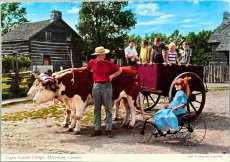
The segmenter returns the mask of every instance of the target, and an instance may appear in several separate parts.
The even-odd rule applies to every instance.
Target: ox
[[[80,133],[81,125],[81,117],[82,119],[84,109],[89,105],[93,104],[92,95],[92,88],[94,83],[91,72],[85,68],[78,68],[80,69],[75,69],[71,72],[67,72],[54,76],[55,82],[46,81],[40,86],[35,94],[33,101],[38,104],[53,100],[56,97],[63,102],[67,109],[71,110],[71,118],[72,120],[68,130],[71,131],[75,130],[75,134]],[[123,125],[132,128],[135,123],[135,105],[140,89],[141,89],[140,84],[140,80],[138,73],[136,69],[132,67],[121,67],[122,72],[121,75],[113,79],[112,83],[113,89],[113,101],[115,102],[121,100],[123,97],[126,111],[125,121],[124,119]],[[143,116],[143,105],[141,105],[141,111]],[[130,116],[131,117],[130,124],[129,122]],[[69,121],[66,118],[65,122]]]

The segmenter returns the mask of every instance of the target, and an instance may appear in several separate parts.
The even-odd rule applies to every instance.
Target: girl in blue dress
[[[185,114],[187,110],[187,97],[189,96],[190,92],[190,90],[188,84],[188,80],[192,79],[191,78],[185,77],[184,79],[180,78],[175,82],[176,94],[171,103],[165,105],[165,109],[162,109],[155,113],[154,116],[154,122],[158,128],[160,128],[164,135],[166,133],[171,129],[175,130],[178,129],[178,120],[176,116],[176,115]]]

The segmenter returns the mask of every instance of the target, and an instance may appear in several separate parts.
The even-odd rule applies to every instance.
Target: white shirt
[[[134,57],[138,58],[138,55],[136,50],[135,47],[131,48],[129,46],[125,48],[125,56],[136,56]]]

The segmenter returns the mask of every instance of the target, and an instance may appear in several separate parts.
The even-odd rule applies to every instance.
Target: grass
[[[10,87],[10,85],[5,84],[7,83],[2,83],[2,89],[6,89]],[[2,82],[9,80],[8,79],[8,77],[2,77]]]
[[[63,108],[63,105],[59,104],[57,105],[53,105],[46,107],[41,108],[36,110],[33,110],[21,111],[13,113],[7,113],[2,116],[2,121],[19,121],[24,120],[24,122],[28,119],[45,119],[49,118],[54,117],[56,121],[59,121],[55,124],[58,126],[60,126],[62,125],[58,122],[62,122],[64,118],[65,112],[65,110],[60,108]],[[94,106],[88,106],[86,110],[83,115],[82,122],[83,125],[93,125],[94,123]],[[106,114],[105,112],[105,108],[103,106],[102,109],[101,114],[102,120],[102,124],[105,124],[105,122],[104,118]],[[124,110],[122,102],[121,101],[120,115],[123,116],[124,116]],[[48,124],[46,124],[46,127],[51,127],[54,125]],[[115,112],[115,108],[113,108],[113,115]]]
[[[37,118],[45,119],[49,117],[55,117],[55,119],[59,119],[63,117],[64,115],[64,111],[63,109],[59,109],[63,106],[61,105],[52,105],[50,106],[41,108],[37,110],[33,110],[21,111],[13,113],[7,113],[2,116],[2,121],[17,121],[27,119],[39,119]]]
[[[19,104],[19,103],[22,104],[29,104],[34,102],[31,100],[24,100],[26,101],[15,102],[3,105],[2,108],[10,108]]]
[[[208,87],[208,92],[214,92],[218,91],[229,90],[229,87],[227,86],[221,86],[217,87]]]

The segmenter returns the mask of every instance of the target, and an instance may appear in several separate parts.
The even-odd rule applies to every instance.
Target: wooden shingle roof
[[[211,37],[208,41],[208,43],[217,43],[219,44],[217,48],[216,47],[216,51],[230,51],[230,43],[229,45],[230,41],[230,13],[226,12],[224,14],[224,19],[221,25],[216,29]]]
[[[19,26],[11,31],[2,36],[2,42],[25,41],[30,39],[28,38],[30,38],[52,23],[54,21],[50,20],[46,20],[42,21],[36,22],[23,23]]]
[[[230,27],[229,25],[229,30],[225,30],[225,32],[223,34],[225,35],[225,39],[221,40],[221,42],[218,46],[216,50],[217,51],[230,51]]]

